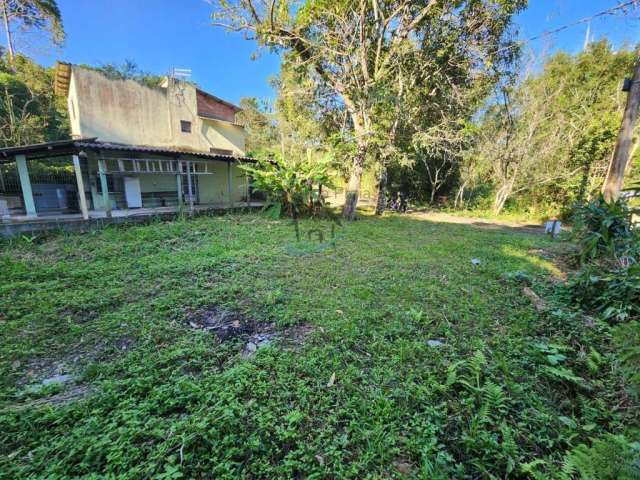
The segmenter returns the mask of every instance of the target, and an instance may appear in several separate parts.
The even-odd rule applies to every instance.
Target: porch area
[[[116,144],[89,139],[79,139],[0,149],[0,211],[1,225],[13,226],[2,230],[17,230],[16,225],[28,225],[31,232],[55,224],[61,225],[92,220],[119,219],[174,215],[179,212],[195,213],[211,210],[260,207],[263,203],[260,193],[252,190],[249,176],[238,166],[244,162],[254,162],[251,158],[203,152],[184,151],[166,148]]]

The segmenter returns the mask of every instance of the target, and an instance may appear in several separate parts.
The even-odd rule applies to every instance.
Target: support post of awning
[[[100,180],[103,200],[104,207],[106,212],[106,216],[110,219],[112,215],[111,212],[111,201],[109,195],[108,189],[108,185],[106,173],[106,168],[105,164],[104,159],[98,159],[99,176]]]
[[[183,197],[182,176],[181,174],[182,170],[182,162],[179,160],[177,160],[177,167],[176,182],[178,202],[178,206],[182,208],[183,202]]]
[[[193,212],[193,189],[191,173],[192,162],[188,161],[186,162],[187,170],[187,184],[189,199],[189,208],[190,212]]]
[[[227,185],[229,200],[229,207],[232,208],[234,207],[234,204],[232,192],[232,176],[231,163],[229,160],[227,163]]]
[[[31,185],[26,159],[26,155],[16,155],[15,158],[20,182],[23,195],[23,199],[27,216],[37,216]]]
[[[89,214],[87,204],[86,196],[80,163],[80,159],[79,155],[73,155],[73,165],[75,173],[78,193],[77,192],[79,204],[83,219],[88,220],[89,218]]]

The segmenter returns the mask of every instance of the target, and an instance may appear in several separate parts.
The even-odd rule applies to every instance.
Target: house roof
[[[235,111],[236,113],[242,111],[242,109],[234,104],[231,103],[218,97],[211,94],[199,88],[196,88],[197,93],[199,93],[210,98],[215,101],[223,104],[229,107]]]
[[[73,64],[67,62],[57,61],[56,63],[54,89],[56,94],[64,96],[68,95],[71,76],[71,72]],[[241,111],[242,109],[236,105],[201,89],[196,87],[196,92],[207,97],[232,109],[236,113]]]
[[[24,155],[28,158],[41,158],[49,156],[58,156],[73,153],[75,150],[74,145],[77,140],[69,139],[20,146],[0,148],[0,163],[5,163],[13,161],[15,155]],[[94,137],[81,140],[89,142],[96,141]]]
[[[56,95],[61,95],[65,96],[68,94],[71,76],[71,64],[66,62],[56,61],[55,77],[54,86],[54,91]]]
[[[25,155],[27,159],[35,159],[77,154],[82,151],[100,152],[105,151],[111,151],[136,154],[147,153],[174,158],[185,156],[230,162],[242,161],[247,162],[256,162],[252,157],[228,155],[216,153],[181,149],[172,147],[159,147],[140,145],[132,145],[98,141],[96,138],[84,138],[55,141],[14,147],[0,148],[0,163],[6,163],[13,162],[16,155]]]

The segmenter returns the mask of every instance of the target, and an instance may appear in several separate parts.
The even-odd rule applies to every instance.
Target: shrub
[[[599,266],[589,266],[584,268],[570,279],[566,284],[571,302],[585,310],[600,314],[604,320],[619,322],[640,318],[640,264],[635,263],[630,266],[610,270],[606,270]]]
[[[267,194],[268,198],[267,208],[274,217],[284,215],[294,218],[307,215],[314,216],[322,210],[323,202],[319,186],[332,186],[332,181],[329,171],[329,164],[325,162],[314,162],[308,161],[289,163],[279,159],[271,159],[267,160],[259,160],[256,165],[243,165],[242,167],[253,179],[252,183],[254,188]]]
[[[581,263],[590,260],[606,257],[625,261],[629,256],[636,257],[638,250],[638,234],[632,229],[631,211],[623,199],[613,202],[607,202],[601,196],[578,209],[574,229],[574,234],[579,247],[579,254]]]
[[[582,266],[581,270],[568,281],[566,286],[570,302],[585,310],[598,314],[606,321],[621,322],[631,320],[640,316],[640,239],[637,230],[633,228],[630,209],[623,199],[608,203],[600,196],[580,209],[574,231],[579,249],[579,256]]]

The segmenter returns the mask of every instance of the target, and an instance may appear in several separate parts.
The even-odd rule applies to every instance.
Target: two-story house
[[[0,215],[5,223],[65,216],[73,216],[85,219],[149,214],[187,209],[221,208],[252,204],[248,177],[239,167],[240,163],[253,161],[245,156],[245,129],[236,120],[238,107],[200,89],[190,82],[168,77],[159,87],[150,87],[136,81],[110,78],[96,70],[60,62],[56,68],[55,93],[66,97],[71,129],[71,139],[49,143],[0,149]]]

